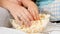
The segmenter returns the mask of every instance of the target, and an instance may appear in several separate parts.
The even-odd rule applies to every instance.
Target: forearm
[[[2,3],[1,4],[2,0],[0,0],[0,7]]]
[[[2,7],[8,10],[9,10],[10,13],[12,11],[10,11],[12,7],[13,5],[13,3],[9,2],[4,0],[2,3]]]
[[[8,5],[7,7],[7,2],[3,1],[0,1],[0,7],[10,10],[9,9]],[[9,12],[10,12],[10,11],[9,10]]]
[[[0,2],[0,7],[1,5],[1,0]]]

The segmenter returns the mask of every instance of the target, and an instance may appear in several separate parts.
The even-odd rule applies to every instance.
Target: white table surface
[[[0,34],[26,34],[26,33],[19,30],[14,29],[12,28],[0,27]],[[57,25],[59,24],[54,24],[53,26],[53,23],[50,27],[49,25],[46,31],[51,31],[47,33],[51,34],[60,34],[60,26]],[[56,25],[58,26],[55,26]]]
[[[25,33],[19,30],[8,28],[4,27],[0,27],[0,34],[25,34]]]

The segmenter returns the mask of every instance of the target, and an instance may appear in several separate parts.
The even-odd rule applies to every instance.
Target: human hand
[[[35,3],[30,0],[21,0],[21,1],[22,5],[27,8],[27,9],[31,14],[33,16],[34,20],[38,20],[39,19],[38,14],[39,14],[38,9],[38,8]],[[20,1],[20,0],[17,0],[19,1]],[[19,2],[19,3],[20,3],[20,2]]]
[[[17,4],[12,3],[7,1],[5,1],[5,3],[3,5],[4,8],[8,9],[16,21],[20,23],[21,26],[23,23],[27,26],[28,26],[32,23],[29,22],[34,19],[33,18],[29,12],[28,11],[28,10],[21,6]]]
[[[36,9],[36,11],[39,11],[36,8],[34,9],[35,6],[33,6],[33,9],[31,9],[32,7],[27,4],[28,5],[27,7],[30,7],[30,9],[28,10],[20,5],[18,4],[16,2],[14,3],[10,1],[4,1],[4,3],[3,3],[3,7],[5,7],[6,9],[8,9],[16,21],[19,22],[20,25],[22,25],[24,23],[26,26],[30,26],[31,25],[31,21],[35,19],[36,20],[38,18],[36,17],[38,15],[38,12],[33,11]],[[30,10],[31,9],[31,12],[29,12]],[[37,13],[35,14],[35,13]],[[32,12],[33,12],[33,13]],[[35,13],[34,13],[35,12]],[[37,14],[37,15],[36,15]],[[36,16],[35,15],[36,15]],[[35,17],[35,18],[34,18]]]

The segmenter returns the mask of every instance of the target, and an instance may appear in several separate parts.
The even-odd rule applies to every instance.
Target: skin
[[[2,0],[0,0],[0,7],[2,3]]]
[[[40,19],[38,17],[38,8],[35,3],[29,0],[30,1],[26,0],[21,0],[22,4],[26,7],[27,7],[29,12],[31,13],[35,20],[36,20]]]
[[[24,23],[27,27],[31,25],[31,21],[36,20],[38,19],[38,9],[37,6],[31,0],[25,0],[23,1],[23,0],[4,0],[1,2],[1,5],[3,7],[10,11],[9,11],[16,21],[21,25]],[[23,4],[24,6],[20,5]],[[26,6],[28,9],[25,8]],[[30,3],[28,4],[28,2]],[[27,3],[26,3],[27,2]],[[24,4],[25,3],[25,4]]]

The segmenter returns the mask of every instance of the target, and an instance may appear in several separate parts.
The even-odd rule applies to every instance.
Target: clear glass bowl
[[[55,23],[49,23],[44,32],[41,32],[31,33],[25,32],[28,34],[60,34],[60,25]]]

